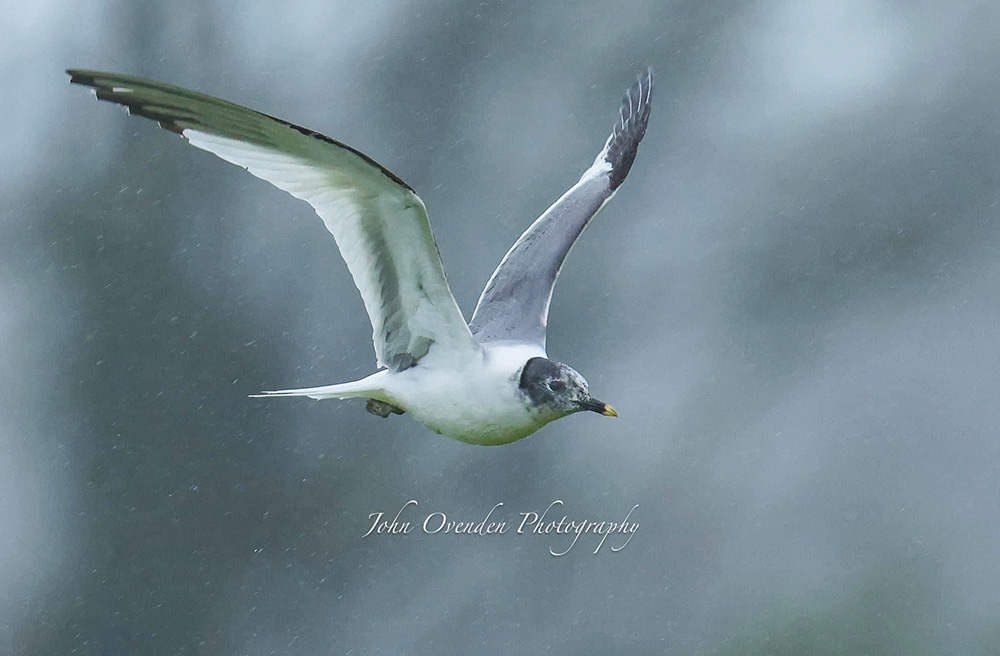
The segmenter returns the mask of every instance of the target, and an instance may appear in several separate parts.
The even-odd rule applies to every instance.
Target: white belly
[[[428,428],[440,434],[473,444],[494,445],[510,443],[531,434],[559,416],[527,407],[518,387],[520,373],[529,358],[546,355],[539,347],[511,346],[487,346],[481,355],[458,368],[425,366],[421,363],[410,369],[391,376],[391,383],[387,379],[386,391],[392,402]]]

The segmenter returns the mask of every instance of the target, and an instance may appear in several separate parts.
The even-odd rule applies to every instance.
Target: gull
[[[333,236],[362,297],[371,324],[378,371],[360,380],[316,387],[262,392],[259,396],[303,396],[318,399],[366,398],[368,411],[383,417],[406,413],[432,431],[474,445],[501,445],[526,437],[552,421],[583,410],[617,418],[616,410],[591,395],[587,381],[574,368],[546,357],[546,327],[553,288],[564,261],[576,240],[622,184],[632,165],[647,126],[653,82],[651,68],[642,73],[624,95],[617,120],[599,155],[581,177],[516,240],[488,281],[467,324],[448,285],[423,202],[409,185],[370,157],[320,133],[205,94],[136,77],[69,68],[70,82],[90,87],[98,99],[125,105],[128,112],[157,121],[161,127],[185,137],[192,146],[208,151],[310,204]]]

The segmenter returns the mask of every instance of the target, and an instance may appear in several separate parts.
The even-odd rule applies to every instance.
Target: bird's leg
[[[370,413],[377,415],[383,418],[387,417],[391,414],[404,414],[405,411],[391,404],[381,401],[375,399],[369,398],[366,404],[366,410]]]

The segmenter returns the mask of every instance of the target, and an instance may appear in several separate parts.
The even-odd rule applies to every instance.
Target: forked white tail
[[[342,399],[363,397],[386,401],[384,391],[381,382],[385,374],[383,370],[360,380],[349,382],[316,387],[269,391],[263,391],[258,394],[248,395],[253,398],[303,396],[315,399],[326,399],[333,398]]]

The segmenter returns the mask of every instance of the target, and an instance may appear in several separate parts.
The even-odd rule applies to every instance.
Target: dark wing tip
[[[407,183],[370,157],[355,149],[316,131],[289,122],[215,97],[178,87],[136,77],[83,69],[67,69],[71,83],[91,87],[97,98],[125,106],[129,113],[157,121],[162,128],[183,135],[184,130],[194,127],[204,131],[235,139],[274,147],[267,134],[267,128],[256,124],[260,121],[293,130],[306,137],[324,142],[341,149],[349,151],[380,171],[393,182],[412,192],[414,191]]]
[[[184,128],[197,123],[195,117],[186,115],[181,107],[157,107],[141,92],[144,85],[151,84],[147,81],[139,78],[83,69],[67,69],[72,84],[90,87],[97,98],[124,106],[129,114],[133,114],[157,121],[161,127],[181,135]],[[164,90],[171,90],[171,86],[154,83]],[[177,121],[185,121],[186,125],[182,127]]]
[[[70,77],[70,82],[77,84],[90,84],[84,79],[93,79],[89,72],[81,69],[76,69],[70,68],[65,71]]]
[[[634,161],[638,147],[646,131],[651,105],[651,95],[653,87],[653,72],[651,67],[647,67],[623,96],[619,120],[616,124],[605,148],[605,160],[612,166],[609,173],[611,189],[616,190],[625,179]]]

